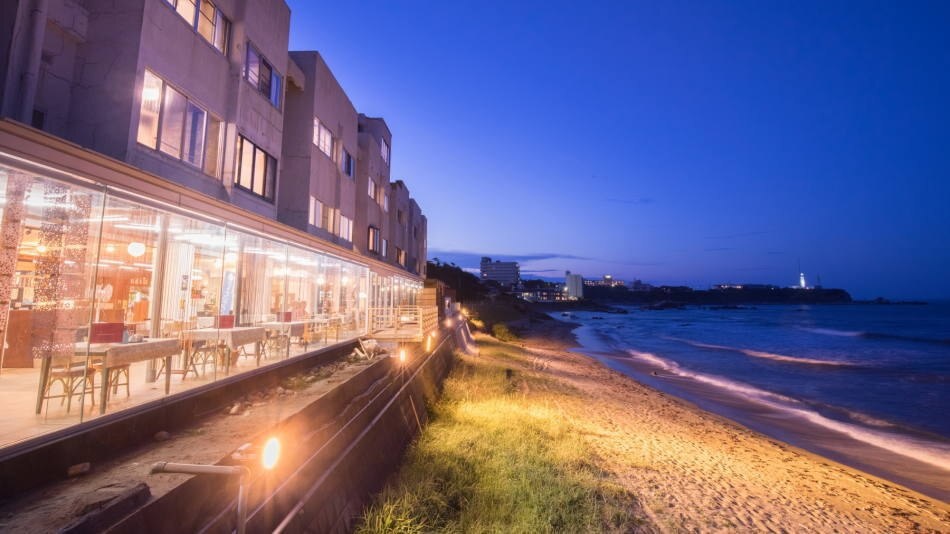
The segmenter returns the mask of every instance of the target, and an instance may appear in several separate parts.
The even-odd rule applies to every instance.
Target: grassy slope
[[[584,420],[584,403],[577,391],[533,369],[539,362],[517,347],[479,336],[480,356],[463,356],[446,382],[443,399],[433,408],[433,420],[408,453],[404,465],[363,518],[359,532],[626,532],[648,527],[640,517],[637,499],[613,480],[612,475],[598,467],[598,459],[586,445],[584,435],[591,431],[574,422]]]

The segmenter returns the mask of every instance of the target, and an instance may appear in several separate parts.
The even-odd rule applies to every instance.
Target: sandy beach
[[[568,351],[574,344],[569,325],[555,321],[532,321],[529,327],[521,329],[522,341],[511,345],[511,360],[520,362],[525,373],[539,373],[556,379],[570,392],[559,396],[559,408],[580,427],[602,466],[637,497],[656,526],[663,531],[878,532],[950,531],[950,505],[892,483],[769,438],[614,372],[586,356]],[[480,343],[498,343],[485,335]]]

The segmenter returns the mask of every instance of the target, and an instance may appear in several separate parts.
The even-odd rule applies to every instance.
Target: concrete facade
[[[291,52],[291,61],[300,68],[304,78],[302,87],[291,85],[287,91],[287,115],[283,148],[281,194],[278,198],[279,221],[348,247],[354,241],[341,236],[341,216],[353,221],[356,214],[356,197],[358,190],[354,177],[345,172],[344,164],[347,154],[352,158],[355,172],[355,159],[358,151],[356,110],[319,53],[310,52]],[[319,145],[319,126],[328,129],[332,137],[329,156]]]
[[[356,183],[357,190],[356,201],[357,211],[356,224],[358,231],[353,242],[357,250],[366,255],[378,256],[382,261],[394,263],[395,253],[390,244],[391,238],[391,228],[389,216],[390,194],[390,162],[392,142],[391,133],[383,118],[373,118],[359,114],[359,154],[357,166]]]
[[[402,180],[396,180],[390,184],[390,209],[389,213],[390,223],[390,234],[391,238],[389,246],[393,263],[408,270],[409,264],[408,260],[409,238],[410,196],[408,188]]]
[[[179,10],[163,0],[127,0],[119,3],[108,0],[56,0],[49,2],[18,1],[13,33],[9,43],[11,60],[5,72],[3,114],[204,193],[272,218],[276,217],[276,203],[234,185],[239,135],[246,138],[275,159],[280,157],[283,125],[283,97],[279,92],[276,106],[244,78],[248,46],[252,46],[272,66],[282,91],[287,79],[290,10],[282,0],[241,1],[221,0],[211,5],[211,19],[203,19],[198,11]],[[193,134],[198,140],[191,163],[184,154],[185,147],[178,147],[178,156],[140,142],[140,116],[151,89],[144,87],[147,70],[201,112],[201,122]],[[209,38],[207,20],[215,20],[223,39],[220,51]],[[31,61],[39,56],[34,85],[17,82],[33,76]],[[161,109],[163,127],[173,123]],[[174,138],[180,132],[169,129],[162,137]],[[38,30],[42,36],[38,48],[32,40]],[[274,188],[280,183],[279,176],[273,176]],[[30,121],[24,120],[31,102]]]
[[[392,135],[384,120],[360,115],[318,52],[288,52],[291,11],[283,0],[140,0],[13,0],[0,4],[0,116],[12,118],[239,207],[273,219],[421,276],[425,270],[427,221],[402,182],[390,183]],[[330,132],[331,149],[321,150],[317,121]],[[369,198],[370,180],[377,186],[377,198]],[[370,226],[379,230],[370,244]],[[314,218],[314,205],[321,208]]]

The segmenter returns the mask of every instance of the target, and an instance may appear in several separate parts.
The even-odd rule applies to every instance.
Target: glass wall
[[[315,250],[248,232],[222,221],[205,220],[137,199],[132,195],[73,178],[55,179],[0,163],[0,333],[0,400],[7,414],[0,421],[0,447],[203,384],[360,336],[372,330],[370,308],[413,303],[420,284],[392,276],[381,276],[358,264]]]

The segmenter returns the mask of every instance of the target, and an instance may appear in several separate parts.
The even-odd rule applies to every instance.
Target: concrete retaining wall
[[[463,325],[444,334],[445,338],[430,355],[414,354],[404,366],[395,358],[381,359],[277,425],[274,431],[286,444],[278,468],[273,472],[253,471],[249,488],[248,532],[349,532],[364,507],[399,465],[406,447],[427,422],[426,404],[435,401],[454,360],[454,350],[466,341],[467,327]],[[167,494],[148,503],[109,531],[120,533],[179,532],[231,532],[236,526],[237,481],[206,476],[194,477]]]
[[[31,489],[65,478],[69,466],[89,461],[95,469],[96,463],[112,460],[129,449],[150,441],[157,431],[172,431],[189,426],[209,414],[222,409],[235,400],[249,392],[278,385],[283,379],[322,364],[339,359],[352,352],[355,343],[346,343],[339,346],[327,348],[214,382],[183,392],[55,432],[4,449],[0,454],[0,498],[18,496]]]

